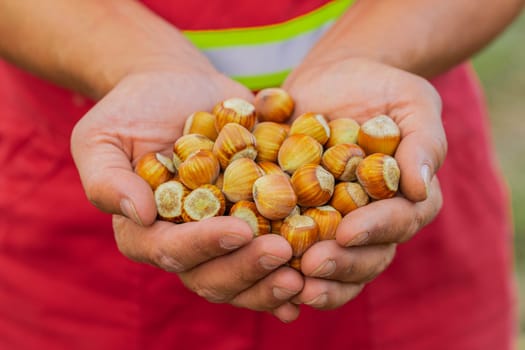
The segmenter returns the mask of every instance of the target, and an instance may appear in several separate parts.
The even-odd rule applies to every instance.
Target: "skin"
[[[435,174],[446,155],[446,141],[440,118],[440,100],[433,88],[420,76],[430,77],[445,71],[483,47],[513,19],[524,2],[515,0],[484,1],[358,1],[320,41],[284,84],[297,102],[297,113],[314,110],[336,118],[352,115],[360,122],[379,113],[389,114],[399,123],[403,138],[396,155],[403,174],[401,188],[404,196],[373,203],[347,215],[340,226],[336,240],[317,243],[305,253],[302,263],[304,276],[282,265],[291,257],[291,248],[280,236],[268,235],[253,239],[248,225],[236,218],[222,217],[180,225],[155,221],[155,207],[151,190],[132,170],[134,162],[146,151],[168,151],[181,132],[185,117],[196,110],[210,110],[216,102],[234,96],[252,99],[250,91],[221,74],[173,27],[136,2],[127,0],[72,2],[68,0],[48,0],[44,6],[37,0],[0,1],[0,55],[23,68],[65,87],[82,92],[100,102],[76,124],[71,141],[71,149],[87,196],[91,202],[103,211],[115,214],[113,222],[116,242],[121,252],[132,260],[153,265],[178,275],[187,287],[211,302],[229,303],[244,308],[268,311],[284,322],[294,321],[299,315],[299,303],[321,309],[337,308],[355,297],[366,283],[382,272],[394,257],[396,244],[407,240],[434,218],[441,206],[441,195]],[[465,23],[484,23],[465,28]]]

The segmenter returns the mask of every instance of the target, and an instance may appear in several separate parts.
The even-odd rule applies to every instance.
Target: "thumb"
[[[415,202],[422,201],[427,198],[431,182],[435,174],[443,162],[445,158],[447,150],[447,143],[445,133],[439,117],[430,119],[414,117],[415,118],[407,118],[400,123],[400,127],[404,134],[396,152],[395,157],[399,164],[401,175],[400,183],[401,191],[406,198]]]
[[[125,152],[120,139],[114,135],[98,134],[94,129],[89,127],[89,123],[82,120],[74,128],[71,139],[71,152],[81,179],[82,184],[87,197],[96,207],[105,212],[122,215],[127,217],[140,225],[150,226],[155,220],[157,211],[154,200],[153,192],[149,186],[144,180],[134,173],[129,156]]]

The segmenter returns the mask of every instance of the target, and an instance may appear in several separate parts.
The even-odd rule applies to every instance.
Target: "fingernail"
[[[327,294],[323,293],[324,294],[321,294],[315,298],[307,302],[304,303],[306,304],[315,307],[320,307],[324,306],[327,302],[328,298]]]
[[[282,258],[270,255],[264,255],[266,256],[262,256],[259,260],[259,263],[264,269],[269,270],[273,270],[287,262],[288,261]]]
[[[335,261],[331,260],[327,260],[316,269],[314,271],[311,275],[314,277],[326,277],[330,275],[334,272],[336,268],[336,264]]]
[[[125,198],[120,201],[120,208],[123,214],[128,218],[132,220],[137,224],[141,226],[143,226],[143,224],[131,200]]]
[[[245,237],[240,236],[236,234],[226,234],[226,235],[222,237],[219,241],[220,246],[225,249],[230,250],[236,249],[245,244],[247,240]]]
[[[286,300],[290,298],[292,296],[298,293],[297,291],[292,291],[288,289],[278,287],[274,287],[272,290],[272,292],[275,298],[281,300]]]
[[[346,244],[347,247],[351,246],[355,246],[360,245],[364,243],[368,240],[369,236],[369,232],[363,232],[359,234],[358,234]]]
[[[427,196],[428,197],[431,179],[431,175],[430,168],[427,164],[424,164],[421,168],[421,175],[425,185],[425,188]]]

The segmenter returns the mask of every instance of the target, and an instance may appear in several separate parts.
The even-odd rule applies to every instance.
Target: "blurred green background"
[[[525,349],[525,182],[525,44],[525,11],[510,27],[489,46],[474,57],[474,65],[484,87],[487,102],[489,106],[493,140],[500,165],[511,194],[515,236],[514,244],[516,273],[519,291],[519,325],[520,333],[518,341],[518,349]]]

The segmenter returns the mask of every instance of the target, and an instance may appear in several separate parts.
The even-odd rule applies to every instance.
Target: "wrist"
[[[97,99],[102,97],[127,76],[149,72],[200,72],[210,74],[217,74],[216,70],[202,53],[197,50],[183,35],[179,30],[136,2],[130,2],[123,6],[117,6],[110,11],[111,18],[106,19],[102,18],[104,24],[94,29],[91,35],[98,40],[95,50],[89,51],[85,49],[80,51],[88,54],[82,56],[71,50],[71,70],[81,67],[79,72],[79,80],[85,84],[82,88],[88,95]]]

